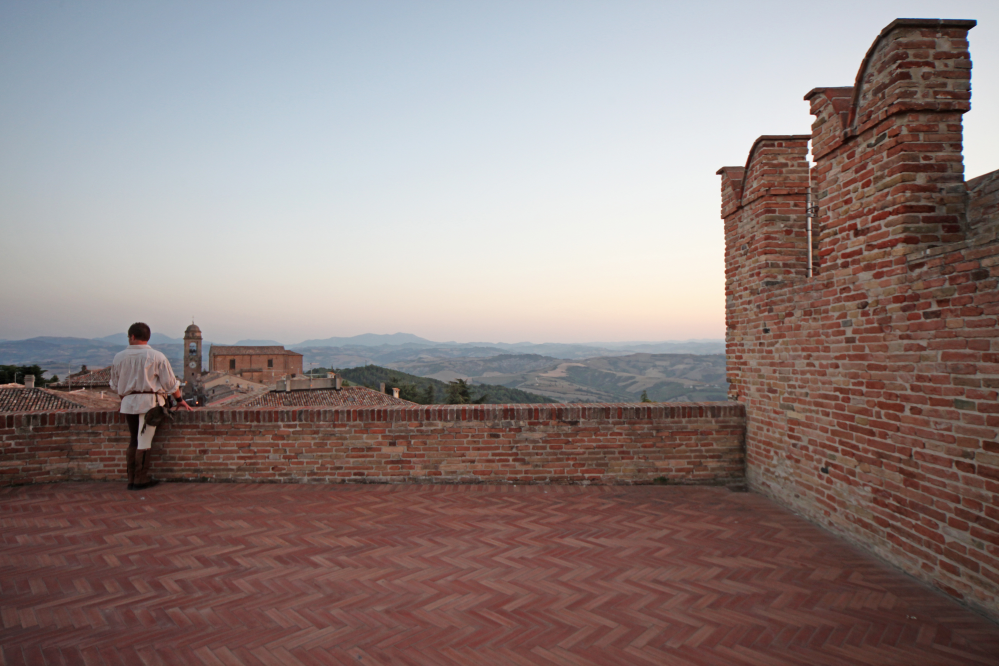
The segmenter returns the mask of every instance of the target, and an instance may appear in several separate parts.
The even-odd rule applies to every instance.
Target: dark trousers
[[[138,450],[138,439],[140,414],[124,414],[130,435],[129,445],[126,451],[126,461],[128,484],[144,484],[150,481],[148,473],[151,456],[151,449]]]
[[[124,414],[129,429],[130,435],[129,448],[137,448],[138,443],[139,423],[140,414]]]

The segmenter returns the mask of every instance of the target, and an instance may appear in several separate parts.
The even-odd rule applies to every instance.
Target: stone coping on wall
[[[303,422],[327,423],[368,422],[409,422],[418,421],[441,422],[524,421],[602,421],[635,420],[640,421],[703,418],[718,418],[745,417],[745,407],[736,401],[719,402],[644,403],[503,404],[487,405],[416,405],[409,407],[270,408],[201,408],[191,412],[173,412],[173,423],[192,424]],[[23,412],[0,414],[0,430],[29,426],[105,424],[124,421],[123,415],[113,411],[91,410]]]
[[[723,403],[562,404],[315,408],[206,409],[178,414],[155,438],[152,454],[157,477],[166,480],[306,483],[571,483],[600,484],[667,483],[728,485],[744,483],[745,416],[742,404]],[[124,416],[114,411],[77,411],[0,414],[0,481],[2,485],[80,480],[108,480],[125,478],[124,447],[129,439]]]

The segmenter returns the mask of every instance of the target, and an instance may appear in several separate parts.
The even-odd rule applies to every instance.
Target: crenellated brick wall
[[[882,31],[863,60],[854,87],[814,89],[805,97],[815,118],[811,136],[764,136],[753,145],[746,166],[720,169],[726,240],[727,359],[731,396],[747,408],[747,478],[751,486],[861,544],[908,571],[999,620],[999,243],[999,171],[964,183],[962,155],[962,114],[970,109],[970,62],[967,35],[975,22],[899,19]],[[806,204],[808,191],[807,141],[812,150],[811,193],[815,206],[813,276],[808,277]]]
[[[502,405],[385,408],[206,410],[179,414],[155,436],[153,472],[160,479],[273,482],[589,483],[618,484],[662,482],[685,484],[738,484],[744,482],[744,409],[738,403],[680,403],[672,404]],[[111,412],[79,411],[0,415],[0,484],[123,479],[128,432],[122,415]]]

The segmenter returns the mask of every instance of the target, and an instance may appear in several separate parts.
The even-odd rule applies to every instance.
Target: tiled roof
[[[200,377],[199,382],[206,391],[226,385],[237,386],[245,388],[255,388],[266,389],[268,385],[257,382],[253,382],[238,375],[216,372],[210,372]]]
[[[75,389],[70,392],[57,392],[58,396],[68,401],[73,402],[87,409],[100,410],[107,410],[118,411],[121,404],[121,400],[114,391],[108,387],[103,390],[97,390],[89,389],[79,390]]]
[[[107,366],[84,374],[72,375],[69,382],[64,380],[51,384],[52,387],[59,388],[88,388],[109,389],[110,385],[110,378],[111,366]]]
[[[65,410],[74,410],[85,409],[82,405],[77,404],[66,399],[60,393],[39,388],[28,389],[24,388],[0,388],[0,413]]]
[[[224,373],[217,371],[208,371],[202,373],[196,380],[203,384],[225,376],[228,373]]]
[[[302,354],[285,349],[283,346],[213,346],[210,349],[210,355],[291,355],[302,356]]]
[[[223,403],[240,404],[267,393],[269,389],[253,387],[247,388],[221,385],[206,394],[206,404],[209,406],[217,406]]]
[[[301,390],[288,392],[269,392],[264,395],[250,398],[245,401],[228,401],[226,407],[236,406],[249,408],[268,407],[382,407],[413,406],[414,403],[400,399],[363,387],[351,386],[340,390],[330,389]]]

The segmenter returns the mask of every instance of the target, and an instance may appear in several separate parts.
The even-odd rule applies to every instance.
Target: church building
[[[297,377],[303,373],[303,355],[286,349],[282,346],[213,346],[209,349],[209,370],[239,376],[254,382],[270,385],[276,384],[279,379]]]

